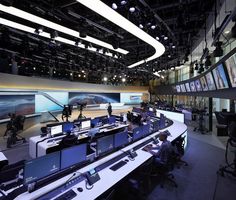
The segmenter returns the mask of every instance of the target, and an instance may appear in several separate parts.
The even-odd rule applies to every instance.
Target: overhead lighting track
[[[142,40],[150,45],[155,49],[155,53],[152,56],[138,62],[132,64],[128,66],[128,68],[132,68],[142,64],[149,61],[153,60],[161,56],[165,51],[165,47],[159,42],[141,29],[131,22],[114,10],[101,1],[99,0],[77,0],[77,1],[105,18],[115,24],[122,28],[128,32]]]
[[[9,6],[5,6],[1,4],[0,5],[0,11],[7,13],[26,20],[34,23],[39,24],[43,26],[66,34],[84,40],[88,42],[90,42],[99,46],[101,46],[111,50],[114,51],[118,52],[122,54],[126,54],[130,52],[120,48],[114,49],[112,45],[108,43],[102,41],[92,37],[88,36],[84,38],[82,38],[78,35],[80,34],[79,32],[66,27],[60,25],[50,21],[37,16],[26,12],[22,10],[18,9],[14,7]]]
[[[34,28],[17,23],[6,19],[0,18],[0,24],[16,29],[30,33],[35,35],[39,35],[46,38],[51,39],[50,33],[45,32],[39,33],[40,34],[35,33],[35,28]],[[75,45],[75,41],[70,40],[62,37],[57,37],[53,40],[60,42],[70,45],[85,49],[86,49],[85,45],[83,44],[81,44]],[[88,47],[87,49],[94,52],[97,52],[97,48],[92,47]],[[112,57],[112,53],[108,52],[106,52],[105,55],[108,56]],[[101,51],[98,52],[99,53],[103,54],[103,52]]]

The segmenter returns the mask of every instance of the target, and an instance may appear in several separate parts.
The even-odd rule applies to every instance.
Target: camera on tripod
[[[69,120],[67,119],[71,116],[72,112],[72,106],[70,105],[64,105],[62,113],[62,118],[63,122],[65,117],[67,122]]]
[[[84,103],[78,102],[80,103],[77,103],[79,111],[80,111],[80,113],[78,117],[78,119],[86,118],[87,117],[83,116],[82,112],[85,107],[87,106],[87,102],[82,102]]]

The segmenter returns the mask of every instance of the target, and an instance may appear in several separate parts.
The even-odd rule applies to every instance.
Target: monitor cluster
[[[197,92],[217,90],[226,89],[232,87],[232,88],[236,87],[236,53],[227,58],[224,62],[222,62],[218,63],[213,69],[204,74],[198,78],[194,80],[183,83],[175,86],[176,92],[178,93],[193,92]]]

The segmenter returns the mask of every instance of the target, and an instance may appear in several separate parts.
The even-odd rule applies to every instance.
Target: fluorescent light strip
[[[16,29],[21,30],[32,34],[39,35],[35,33],[35,29],[31,27],[26,26],[12,21],[1,18],[0,19],[0,24]],[[75,42],[71,40],[61,37],[56,37],[55,40],[60,42],[64,43],[81,48],[85,49],[85,45],[83,44],[75,45]],[[43,32],[39,34],[41,36],[49,39],[51,38],[49,33],[45,32]],[[88,50],[96,52],[97,50],[96,48],[92,47],[88,47]],[[110,53],[106,53],[105,55],[112,57],[112,54]],[[104,54],[101,51],[97,53],[99,53]]]
[[[61,32],[66,33],[64,34],[70,35],[83,40],[93,43],[98,45],[112,50],[120,53],[125,54],[129,53],[129,52],[125,50],[120,48],[116,49],[114,49],[112,45],[105,42],[99,40],[95,38],[88,36],[85,38],[83,38],[79,37],[79,32],[73,30],[55,23],[44,19],[40,17],[34,15],[21,10],[13,7],[3,6],[5,5],[0,4],[0,11],[2,11],[11,15],[17,16],[18,17],[41,25],[55,30]]]
[[[155,54],[148,58],[144,60],[135,63],[129,66],[128,67],[128,68],[132,68],[141,64],[145,63],[145,62],[153,60],[160,56],[165,52],[165,48],[162,44],[131,22],[122,16],[104,3],[102,1],[98,0],[77,0],[77,2],[78,2],[89,8],[100,15],[117,25],[124,29],[145,42],[154,47],[155,51],[156,51]]]

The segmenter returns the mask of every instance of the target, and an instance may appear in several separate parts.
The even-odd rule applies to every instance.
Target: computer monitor
[[[81,121],[81,129],[89,129],[91,126],[91,120],[83,120],[85,121]]]
[[[97,139],[97,147],[96,152],[97,156],[100,156],[105,154],[113,150],[114,146],[114,139],[113,135],[107,135],[109,136],[105,136],[101,138]]]
[[[202,76],[200,79],[200,80],[202,87],[203,91],[208,91],[208,88],[207,83],[205,77],[206,76]]]
[[[186,90],[187,92],[191,92],[190,86],[188,82],[186,83],[185,84]]]
[[[140,126],[141,127],[137,127],[133,129],[133,138],[132,136],[133,141],[140,139],[143,135],[142,127]]]
[[[50,127],[50,133],[51,137],[54,137],[58,135],[63,133],[63,126],[64,125],[61,124],[57,125]]]
[[[234,54],[225,61],[225,63],[229,77],[231,84],[232,87],[236,87],[236,53]]]
[[[217,67],[212,70],[214,79],[216,84],[217,89],[222,89],[229,88],[228,82],[226,76],[223,65],[221,64],[220,63]]]
[[[101,118],[100,119],[101,123],[102,121],[102,125],[107,124],[108,124],[108,117],[106,116]]]
[[[63,125],[63,132],[67,132],[72,131],[74,127],[74,123],[70,122],[67,122],[63,123],[62,127]]]
[[[155,132],[159,130],[159,124],[157,120],[153,122],[153,131]]]
[[[216,87],[214,82],[213,77],[211,72],[208,72],[205,76],[208,87],[209,90],[216,90]]]
[[[99,118],[95,118],[91,120],[91,126],[94,127],[95,127],[99,124],[100,120]]]
[[[61,152],[61,169],[63,169],[74,166],[83,162],[86,161],[87,149],[87,144],[82,144],[75,146],[65,149],[64,148]]]
[[[120,132],[115,134],[114,137],[114,147],[116,148],[124,146],[128,143],[128,132],[126,131],[122,132]]]
[[[24,184],[28,184],[39,180],[45,177],[55,173],[59,171],[60,169],[60,153],[59,151],[57,152],[51,153],[47,155],[31,160],[25,162],[24,171]]]
[[[198,91],[202,91],[202,87],[199,79],[197,79],[196,81],[195,79],[195,84],[197,92]]]
[[[190,83],[190,88],[192,92],[196,92],[196,89],[194,81],[193,81],[191,82]]]
[[[145,136],[149,134],[150,132],[150,124],[145,124],[147,125],[143,125],[142,127],[143,131],[142,129],[143,136]]]
[[[111,115],[108,119],[108,123],[111,124],[115,124],[116,120],[116,117],[112,116]]]
[[[92,128],[88,131],[88,135],[91,137],[94,137],[96,134],[100,132],[100,129],[97,127],[93,128]]]

